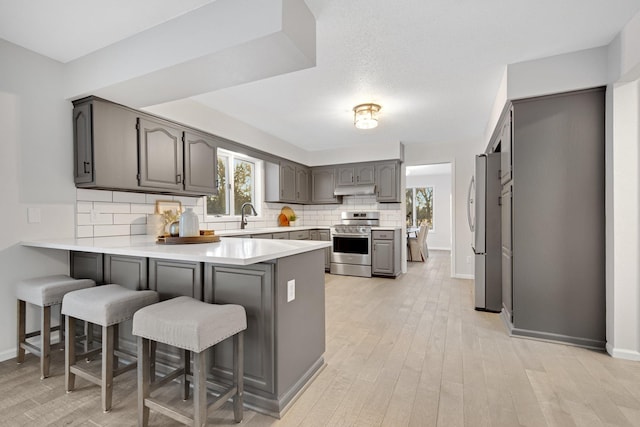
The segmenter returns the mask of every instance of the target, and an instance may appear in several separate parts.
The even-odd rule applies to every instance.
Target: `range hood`
[[[370,185],[362,185],[340,186],[335,188],[334,193],[335,196],[356,195],[375,195],[375,183]]]

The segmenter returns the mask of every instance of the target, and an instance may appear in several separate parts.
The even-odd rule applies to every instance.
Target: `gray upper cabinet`
[[[296,166],[295,171],[296,180],[295,183],[296,195],[295,200],[299,203],[308,203],[310,200],[309,194],[310,172],[308,168],[300,167]]]
[[[184,133],[184,187],[185,191],[203,194],[217,194],[218,190],[217,173],[217,148],[215,140],[211,137],[188,131]]]
[[[137,191],[183,195],[195,195],[216,194],[216,138],[210,135],[191,130],[178,124],[95,97],[89,97],[74,102],[73,119],[74,159],[74,178],[77,187],[112,190]]]
[[[303,166],[288,162],[283,161],[279,164],[271,163],[267,163],[265,168],[266,188],[266,202],[272,202],[301,203],[308,203],[310,199],[309,195],[310,169]]]
[[[80,188],[116,189],[128,191],[139,191],[137,176],[138,172],[137,133],[136,128],[137,114],[132,110],[106,101],[91,97],[75,102],[73,112],[74,172],[76,186]]]
[[[378,202],[400,202],[400,178],[399,174],[400,170],[400,166],[398,162],[394,161],[382,162],[375,165],[376,198]]]
[[[337,170],[338,172],[338,179],[337,186],[375,184],[375,169],[373,164],[368,164],[346,165],[338,166]]]
[[[140,187],[156,189],[165,189],[179,191],[183,188],[183,152],[182,129],[161,120],[141,117],[138,121],[139,165],[139,173],[138,177]]]
[[[336,184],[336,167],[320,167],[311,169],[311,203],[340,203],[342,199],[338,196],[334,196],[334,192]]]
[[[85,103],[74,108],[73,115],[74,148],[74,177],[76,183],[89,183],[93,182],[93,149],[92,126],[92,105],[89,103]]]

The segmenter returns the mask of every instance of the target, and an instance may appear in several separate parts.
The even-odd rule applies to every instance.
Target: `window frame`
[[[432,188],[432,217],[431,226],[428,230],[430,233],[435,232],[436,228],[435,214],[436,212],[436,185],[423,185],[421,186],[405,187],[405,195],[407,190],[412,190],[412,212],[411,212],[412,223],[411,227],[419,227],[416,224],[417,217],[416,189],[421,188]],[[407,204],[405,200],[405,209]]]
[[[240,220],[242,215],[233,213],[235,200],[233,175],[235,168],[235,160],[244,161],[253,164],[254,171],[253,176],[253,193],[252,202],[258,213],[254,218],[259,220],[263,219],[264,185],[264,161],[260,159],[241,153],[235,152],[221,148],[217,148],[217,158],[226,158],[225,177],[227,187],[226,192],[227,196],[225,202],[228,214],[210,214],[207,209],[208,196],[203,197],[205,209],[205,222],[227,222]]]

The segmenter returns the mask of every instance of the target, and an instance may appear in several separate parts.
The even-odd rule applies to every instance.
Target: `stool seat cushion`
[[[198,353],[247,328],[245,308],[241,306],[231,304],[221,305],[205,303],[186,296],[182,296],[148,306],[135,313],[132,331],[134,335]]]
[[[131,319],[134,313],[142,307],[158,302],[159,298],[155,291],[148,290],[136,291],[114,284],[110,284],[71,292],[65,295],[62,306],[62,314],[78,319],[103,326],[110,326]]]
[[[39,306],[44,307],[59,304],[61,303],[65,294],[69,292],[92,287],[96,285],[94,281],[90,279],[74,279],[67,275],[52,275],[23,280],[17,283],[16,293],[17,299]]]

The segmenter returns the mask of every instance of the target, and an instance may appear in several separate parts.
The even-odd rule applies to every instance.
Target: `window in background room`
[[[243,203],[250,202],[258,209],[262,203],[261,186],[261,168],[262,161],[241,154],[219,149],[218,154],[218,195],[206,197],[207,215],[218,217],[241,215],[240,209]]]
[[[434,231],[433,214],[433,201],[434,187],[418,187],[416,188],[406,188],[406,198],[407,226],[412,226],[417,227],[423,224],[427,224],[430,231]]]

